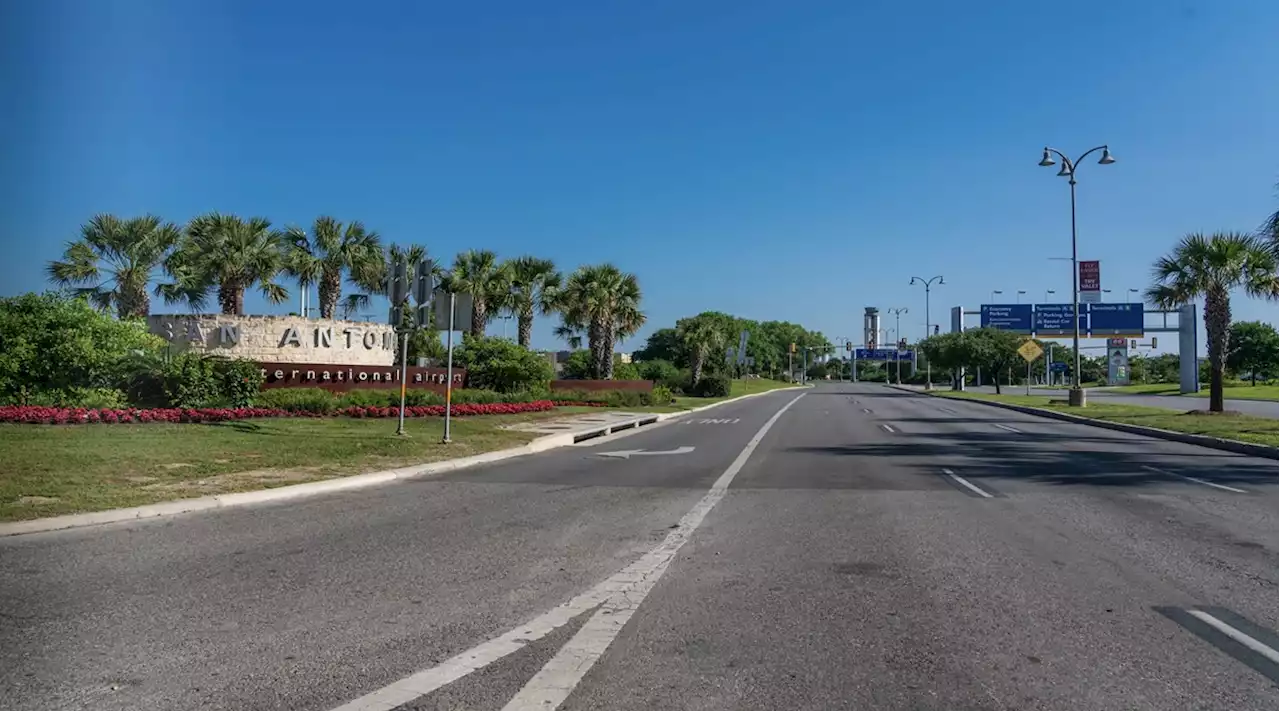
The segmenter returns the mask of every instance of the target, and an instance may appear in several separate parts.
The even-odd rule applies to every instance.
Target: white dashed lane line
[[[1143,468],[1157,473],[1189,481],[1217,489],[1235,493],[1246,494],[1250,492],[1241,489],[1211,482],[1203,479],[1179,474],[1143,464]]]
[[[983,498],[993,498],[993,494],[986,491],[964,478],[956,474],[951,469],[943,469],[944,474],[976,495]]]
[[[1013,427],[998,423],[993,423],[994,426],[1001,429],[1014,433],[1022,433],[1022,431],[1017,429]]]

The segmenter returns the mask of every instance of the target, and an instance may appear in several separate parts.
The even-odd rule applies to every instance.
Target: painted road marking
[[[594,587],[527,623],[461,653],[432,668],[421,671],[338,707],[332,711],[385,711],[423,696],[512,654],[567,624],[576,617],[618,598],[623,601],[647,580],[650,589],[665,570],[670,561],[701,523],[706,515],[724,495],[730,483],[767,432],[783,413],[806,394],[802,393],[778,410],[755,435],[730,466],[716,481],[706,494],[680,521],[663,542],[633,563]],[[574,641],[588,628],[584,624]]]
[[[952,479],[977,495],[984,498],[993,498],[994,495],[982,489],[948,469],[944,469],[943,472]]]
[[[867,414],[872,414],[872,410],[867,408],[863,408],[862,411]]]
[[[1190,608],[1168,607],[1156,607],[1155,610],[1225,653],[1274,681],[1280,680],[1280,654],[1277,650],[1277,636],[1275,632],[1261,627],[1225,608],[1196,606]]]
[[[599,456],[614,458],[628,459],[633,456],[677,455],[690,453],[696,450],[694,446],[680,446],[673,450],[657,451],[647,451],[642,449],[601,452],[595,453]]]
[[[1203,479],[1179,474],[1147,465],[1141,465],[1147,470],[1166,475],[1182,479],[1214,488],[1231,492],[1245,494],[1250,493],[1245,490],[1215,483]]]
[[[704,418],[705,419],[693,420],[687,420],[684,424],[692,425],[693,424],[735,424],[741,422],[740,418],[726,418],[722,419]]]
[[[994,427],[1000,428],[1013,433],[1022,433],[1021,431],[1015,428],[998,423],[993,423]]]
[[[768,420],[716,481],[701,501],[690,510],[663,544],[645,557],[653,556],[653,565],[630,589],[617,592],[603,604],[564,647],[512,698],[502,711],[551,711],[559,707],[595,663],[604,653],[663,574],[679,549],[686,543],[710,511],[724,496],[733,480],[776,421],[805,394],[801,394],[786,404]]]
[[[890,425],[886,424],[882,424],[881,426],[886,432],[893,433],[897,431]]]
[[[938,407],[939,410],[946,413],[955,415],[960,413],[956,410],[946,407]]]

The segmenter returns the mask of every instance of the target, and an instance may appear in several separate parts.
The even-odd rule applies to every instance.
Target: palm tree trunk
[[[691,365],[691,381],[690,386],[695,385],[701,378],[704,365],[704,356],[700,348],[694,352]]]
[[[602,356],[603,360],[603,378],[607,380],[612,380],[614,376],[614,355],[615,333],[612,327],[606,327],[605,332],[604,344]]]
[[[1225,407],[1223,387],[1225,359],[1229,344],[1231,312],[1228,292],[1220,289],[1213,289],[1206,292],[1204,317],[1207,340],[1207,347],[1210,364],[1210,412],[1223,412]]]
[[[487,324],[487,309],[483,298],[473,295],[472,310],[472,320],[470,332],[473,337],[484,337]]]
[[[341,271],[333,270],[322,273],[318,288],[320,318],[327,319],[333,319],[337,305],[341,295]]]
[[[221,313],[225,315],[244,315],[244,287],[234,282],[225,282],[219,285],[218,294],[218,300]]]
[[[144,286],[139,289],[128,287],[121,290],[120,297],[117,301],[117,317],[121,319],[134,318],[146,318],[149,313],[150,298]]]
[[[530,310],[520,312],[518,319],[518,329],[517,340],[518,344],[526,349],[530,347],[532,328],[534,320],[534,315],[531,308]]]
[[[591,354],[592,366],[592,377],[595,379],[602,379],[604,371],[602,355],[604,344],[604,336],[603,329],[598,322],[592,322],[588,329],[588,347]]]

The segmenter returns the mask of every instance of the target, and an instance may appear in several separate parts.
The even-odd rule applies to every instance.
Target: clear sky
[[[723,0],[419,2],[282,0],[13,0],[0,6],[0,87],[14,103],[5,109],[0,294],[45,288],[43,267],[92,213],[158,213],[178,223],[210,209],[304,225],[320,214],[363,221],[390,241],[422,244],[446,260],[467,247],[550,257],[564,268],[609,260],[639,275],[651,330],[708,308],[753,318],[794,320],[833,336],[860,336],[862,306],[910,307],[902,328],[912,337],[924,333],[924,293],[909,277],[945,274],[947,285],[934,290],[933,321],[945,323],[947,306],[988,302],[991,290],[1070,293],[1069,246],[1068,185],[1037,162],[1046,143],[1073,155],[1108,142],[1119,162],[1083,165],[1079,174],[1080,257],[1099,259],[1105,289],[1145,288],[1150,263],[1187,231],[1252,230],[1275,208],[1277,175],[1277,7],[1273,0],[984,1]],[[1277,322],[1274,304],[1235,300],[1237,317]],[[535,329],[535,346],[556,347],[548,321]],[[253,296],[251,312],[285,311],[292,305],[269,307]]]

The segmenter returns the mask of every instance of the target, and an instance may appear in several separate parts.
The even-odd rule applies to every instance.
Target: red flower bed
[[[42,424],[135,423],[161,422],[178,423],[216,422],[257,418],[292,417],[315,417],[312,413],[266,408],[215,408],[193,409],[169,408],[143,409],[95,409],[28,406],[0,406],[0,423]],[[553,410],[557,404],[547,400],[522,403],[462,404],[452,406],[452,416],[470,416],[526,413]],[[335,415],[361,418],[375,418],[398,417],[399,407],[375,407],[351,407],[338,411]],[[406,417],[436,417],[444,415],[444,405],[405,407]]]

